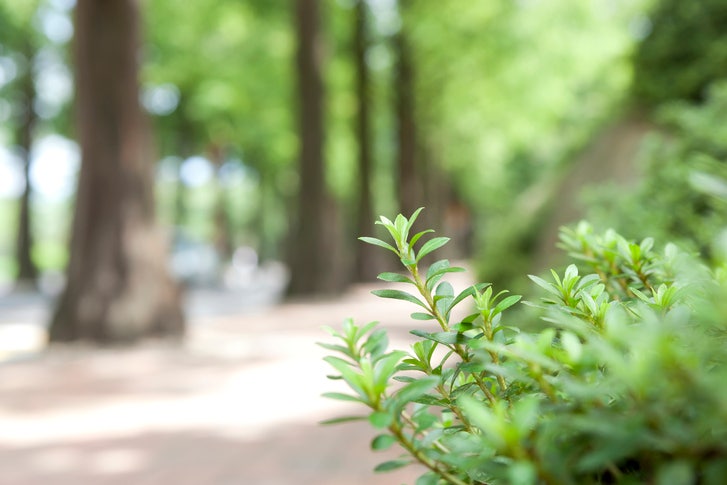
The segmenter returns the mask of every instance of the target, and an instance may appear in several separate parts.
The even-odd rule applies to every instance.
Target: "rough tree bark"
[[[354,42],[354,55],[356,71],[356,90],[358,106],[358,113],[356,129],[358,145],[358,204],[356,216],[356,228],[358,237],[373,234],[374,222],[371,181],[372,175],[371,134],[370,125],[369,72],[366,62],[366,52],[368,44],[368,8],[366,0],[358,0],[355,11]],[[378,272],[378,253],[373,246],[366,244],[357,244],[355,252],[355,278],[360,281],[370,281],[375,279]]]
[[[298,80],[300,150],[299,157],[299,174],[300,178],[297,213],[293,225],[290,246],[291,281],[289,291],[290,295],[309,295],[335,292],[339,283],[335,258],[335,217],[333,213],[333,203],[326,190],[323,154],[324,140],[324,90],[321,69],[322,62],[319,0],[296,0],[296,25],[298,44],[296,59]]]
[[[146,336],[180,336],[184,329],[178,289],[169,276],[163,236],[154,222],[153,181],[151,143],[148,126],[139,105],[138,71],[139,23],[137,0],[77,0],[75,14],[75,47],[77,126],[82,153],[82,162],[74,218],[66,287],[57,304],[50,330],[51,341],[89,340],[100,342],[130,342]]]
[[[17,266],[16,283],[21,286],[34,286],[38,275],[38,270],[32,259],[31,253],[33,242],[31,223],[31,213],[30,206],[32,187],[30,180],[31,154],[34,128],[38,119],[34,109],[34,103],[36,99],[36,94],[32,72],[32,68],[34,53],[34,48],[31,41],[27,40],[24,46],[24,54],[27,61],[27,66],[20,82],[22,115],[17,128],[16,141],[22,153],[25,187],[20,199],[16,245],[16,256]]]

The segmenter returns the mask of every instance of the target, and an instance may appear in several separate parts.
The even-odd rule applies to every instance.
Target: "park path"
[[[368,448],[374,432],[362,423],[325,427],[317,424],[321,420],[351,412],[347,405],[320,398],[322,392],[340,390],[339,383],[326,379],[327,365],[321,360],[325,353],[314,342],[327,339],[321,325],[339,326],[346,317],[354,317],[359,324],[378,319],[390,332],[393,347],[407,346],[410,305],[399,301],[377,299],[369,293],[377,285],[361,285],[334,300],[290,302],[253,313],[234,310],[234,301],[227,301],[226,311],[194,316],[184,345],[149,343],[130,349],[94,349],[83,347],[60,347],[0,364],[0,485],[68,485],[91,484],[208,485],[225,484],[260,485],[365,485],[412,484],[421,470],[407,469],[378,476],[371,471],[377,463],[398,455],[398,450],[374,454]],[[471,283],[459,273],[451,280],[457,290]]]

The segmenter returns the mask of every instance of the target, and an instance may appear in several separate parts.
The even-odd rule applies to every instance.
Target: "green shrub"
[[[638,100],[653,106],[674,99],[703,100],[707,86],[717,80],[727,77],[727,30],[723,27],[727,21],[727,3],[722,0],[685,1],[681,0],[658,0],[650,15],[648,33],[636,50],[634,57],[634,92]]]
[[[340,331],[326,328],[337,342],[320,344],[335,354],[325,358],[351,390],[348,394],[328,392],[327,397],[359,403],[363,414],[331,420],[337,422],[363,418],[381,432],[370,444],[375,451],[397,444],[405,451],[401,459],[382,463],[376,470],[385,471],[418,462],[428,469],[415,484],[597,484],[601,483],[722,484],[727,473],[727,337],[725,289],[716,274],[670,245],[657,251],[651,238],[634,244],[612,231],[597,235],[587,223],[562,233],[562,244],[576,261],[561,274],[552,271],[552,280],[529,276],[545,295],[535,306],[542,317],[541,331],[524,333],[516,322],[507,322],[508,310],[521,298],[479,283],[458,293],[443,279],[449,272],[464,271],[441,259],[424,270],[418,262],[447,242],[447,238],[435,237],[414,248],[428,230],[409,236],[419,210],[408,219],[399,214],[393,222],[382,216],[379,222],[393,238],[393,245],[375,238],[360,238],[396,253],[407,273],[382,273],[379,278],[414,290],[409,292],[398,289],[376,290],[376,296],[405,300],[418,308],[410,317],[421,325],[410,332],[419,338],[408,351],[387,349],[387,334],[374,323],[359,326],[349,319]],[[473,314],[453,322],[452,311],[456,305],[471,305]]]
[[[698,252],[704,259],[713,259],[712,245],[720,232],[727,226],[727,128],[723,115],[727,110],[727,81],[711,85],[706,103],[697,105],[684,102],[665,103],[658,111],[658,120],[661,126],[661,134],[653,137],[644,148],[643,171],[639,185],[630,191],[620,187],[600,188],[596,186],[587,190],[590,205],[589,218],[614,228],[626,237],[648,233],[657,239],[673,241],[686,250]]]

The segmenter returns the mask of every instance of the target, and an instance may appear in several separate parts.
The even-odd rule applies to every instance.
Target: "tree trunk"
[[[57,305],[50,329],[50,341],[92,340],[99,342],[130,342],[146,336],[180,336],[184,329],[178,289],[168,274],[164,238],[154,222],[153,167],[148,125],[139,106],[138,67],[139,27],[138,6],[136,0],[78,0],[75,13],[75,46],[77,125],[82,153],[82,162],[77,194],[66,287]]]
[[[214,181],[216,194],[213,212],[214,230],[214,244],[220,256],[226,261],[231,259],[233,251],[233,231],[229,213],[226,194],[226,190],[220,174],[220,170],[224,164],[225,160],[224,148],[219,143],[211,143],[208,147],[208,156],[215,170],[215,176]]]
[[[190,122],[188,113],[186,95],[182,94],[178,108],[178,114],[180,121],[177,131],[176,148],[180,157],[179,164],[177,168],[177,183],[175,192],[174,213],[173,219],[175,227],[178,229],[184,228],[188,220],[188,208],[189,190],[182,177],[182,170],[184,163],[194,152],[194,125]]]
[[[25,187],[21,196],[18,220],[18,229],[16,243],[16,256],[17,266],[16,283],[21,286],[35,286],[38,270],[32,259],[31,254],[33,242],[31,224],[31,215],[30,204],[32,189],[30,178],[31,155],[33,132],[37,119],[34,107],[36,96],[32,73],[32,67],[34,54],[32,44],[27,40],[24,53],[27,61],[27,67],[21,81],[21,100],[22,118],[19,122],[16,141],[22,151]]]
[[[182,176],[182,169],[186,158],[182,156],[178,159],[176,184],[174,194],[173,223],[176,229],[180,229],[184,227],[188,218],[187,201],[189,197],[188,190]]]
[[[321,71],[322,58],[319,19],[319,0],[296,0],[296,16],[298,41],[297,58],[300,144],[299,163],[300,180],[297,213],[292,232],[293,236],[290,242],[291,260],[291,281],[289,291],[291,295],[309,295],[333,292],[337,289],[336,261],[332,254],[335,248],[335,242],[330,231],[337,226],[331,217],[332,202],[326,191],[323,154],[324,138],[323,82]]]
[[[416,160],[416,148],[417,144],[414,105],[414,76],[409,47],[403,26],[394,38],[397,58],[396,65],[396,115],[398,127],[398,158],[397,162],[398,196],[400,211],[407,216],[411,215],[421,204],[421,190]]]
[[[358,105],[358,115],[356,129],[359,149],[358,158],[358,200],[356,229],[359,236],[367,236],[373,234],[374,222],[371,181],[372,177],[371,135],[370,127],[369,72],[366,62],[366,53],[368,41],[368,8],[366,0],[358,0],[355,13],[354,44],[354,54],[356,70],[356,90]],[[356,279],[360,281],[370,281],[375,279],[378,272],[378,253],[372,245],[360,243],[355,246]]]

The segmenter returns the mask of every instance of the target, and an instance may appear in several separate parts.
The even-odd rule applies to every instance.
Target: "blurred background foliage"
[[[365,60],[372,160],[373,213],[395,214],[403,205],[399,198],[405,178],[417,181],[415,206],[426,206],[426,223],[455,238],[451,257],[473,257],[483,279],[518,287],[523,275],[555,263],[551,233],[587,214],[596,226],[612,226],[629,237],[655,236],[662,241],[674,239],[707,257],[727,214],[714,192],[724,191],[726,143],[727,73],[727,3],[720,0],[685,2],[677,0],[445,0],[320,0],[322,34],[318,47],[323,63],[325,126],[325,183],[338,209],[326,221],[337,246],[345,282],[352,282],[360,178],[354,25],[362,11],[366,14]],[[281,0],[156,0],[140,2],[144,31],[141,102],[152,119],[157,153],[156,185],[159,217],[169,229],[214,247],[223,262],[230,259],[236,247],[251,246],[263,260],[287,260],[299,189],[295,14],[292,3]],[[73,0],[0,1],[0,245],[0,279],[13,281],[20,269],[19,243],[27,245],[32,263],[43,275],[63,270],[79,154],[74,142],[72,61]],[[403,120],[413,127],[415,170],[398,176]],[[20,243],[17,228],[25,216],[18,207],[25,196],[29,199],[31,240]]]

